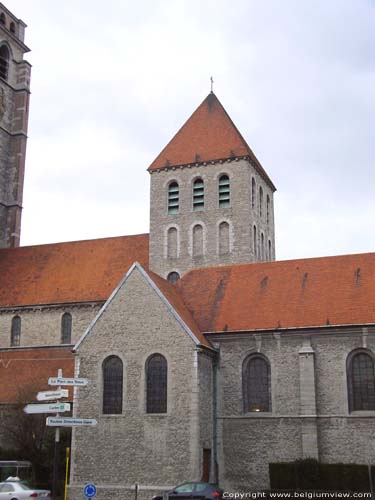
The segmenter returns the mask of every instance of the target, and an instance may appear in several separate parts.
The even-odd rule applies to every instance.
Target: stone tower
[[[251,262],[275,259],[274,209],[273,194],[276,188],[221,104],[215,94],[211,92],[154,161],[148,169],[151,175],[150,224],[150,269],[173,282],[192,268]]]
[[[20,241],[21,219],[26,148],[29,105],[30,64],[23,59],[24,53],[30,51],[24,42],[25,23],[13,15],[4,5],[0,2],[0,247],[12,247],[19,246]]]

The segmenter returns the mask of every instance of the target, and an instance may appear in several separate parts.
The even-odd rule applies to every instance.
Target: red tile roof
[[[57,377],[58,369],[62,369],[63,376],[70,377],[74,376],[74,358],[70,347],[65,347],[41,348],[32,348],[28,349],[20,348],[16,348],[0,350],[0,403],[23,403],[36,402],[36,395],[38,391],[52,390],[56,388],[48,385],[48,377]],[[72,400],[72,390],[70,390],[70,395],[69,400]]]
[[[0,249],[0,307],[9,307],[21,305],[29,305],[82,302],[89,301],[105,301],[135,260],[139,262],[147,269],[149,249],[147,234],[138,235],[63,243],[5,249]]]
[[[375,323],[375,253],[249,264],[192,270],[176,284],[187,307],[191,312],[201,332],[216,331],[229,331],[305,327],[314,326]]]
[[[153,162],[148,170],[153,171],[175,165],[184,165],[236,157],[249,156],[254,163],[259,172],[267,181],[274,190],[274,185],[248,145],[234,124],[215,94],[210,93]]]
[[[147,271],[150,277],[174,309],[189,328],[198,340],[200,344],[210,347],[210,344],[207,340],[202,334],[198,327],[196,322],[193,317],[191,313],[187,308],[180,294],[175,286],[151,271]]]

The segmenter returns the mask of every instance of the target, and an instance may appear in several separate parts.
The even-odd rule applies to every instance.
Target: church
[[[139,497],[143,500],[185,481],[203,480],[217,483],[227,491],[255,491],[269,487],[269,464],[313,457],[325,463],[366,463],[374,460],[375,396],[375,253],[279,261],[275,260],[274,194],[276,187],[213,91],[208,95],[149,166],[150,182],[150,234],[19,247],[30,88],[30,66],[24,58],[29,49],[24,42],[25,24],[0,3],[0,422],[11,418],[11,409],[24,389],[48,390],[47,380],[61,369],[64,375],[88,378],[89,384],[69,392],[75,417],[97,419],[96,427],[73,428],[68,500],[82,499],[82,487],[89,482],[97,484],[97,499],[134,499],[134,483],[139,484]],[[0,444],[6,444],[7,436],[0,427]]]

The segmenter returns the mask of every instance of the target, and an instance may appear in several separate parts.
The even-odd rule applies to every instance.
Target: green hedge
[[[370,491],[368,465],[348,464],[331,464],[321,463],[313,459],[306,459],[287,463],[269,463],[269,470],[271,489],[304,490],[346,491],[361,492],[366,492]],[[372,481],[375,487],[375,467],[371,466]]]

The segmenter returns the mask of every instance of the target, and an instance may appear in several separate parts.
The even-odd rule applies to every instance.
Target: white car
[[[0,500],[23,500],[32,498],[41,499],[51,499],[51,494],[49,490],[42,490],[34,489],[30,488],[23,483],[19,478],[12,477],[7,479],[6,481],[0,483]]]

